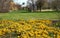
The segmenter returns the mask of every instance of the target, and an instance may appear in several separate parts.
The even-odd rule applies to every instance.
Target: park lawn
[[[59,19],[60,13],[56,12],[31,12],[19,11],[14,11],[12,12],[4,13],[0,13],[0,20],[13,20],[26,19],[43,19],[46,20],[44,19],[55,20],[59,20],[60,18]]]

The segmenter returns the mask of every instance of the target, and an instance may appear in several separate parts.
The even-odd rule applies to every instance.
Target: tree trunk
[[[40,13],[41,11],[41,5],[40,7]]]

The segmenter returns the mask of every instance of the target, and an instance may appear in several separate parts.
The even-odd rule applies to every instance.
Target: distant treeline
[[[21,5],[17,4],[15,4],[13,0],[0,0],[0,12],[9,12],[14,10],[27,9],[29,11],[33,11],[40,10],[41,12],[41,9],[52,9],[56,11],[59,11],[60,9],[60,0],[28,0],[27,2],[27,6],[25,7],[21,7]],[[24,6],[24,3],[23,4]]]

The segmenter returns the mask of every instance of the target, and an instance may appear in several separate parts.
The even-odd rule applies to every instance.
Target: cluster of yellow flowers
[[[7,34],[12,34],[9,36],[8,37],[10,37],[10,38],[13,37],[13,33],[16,38],[60,38],[60,29],[51,26],[48,26],[52,24],[52,21],[51,20],[20,20],[20,21],[11,21],[11,20],[0,20],[0,38],[2,38],[2,36],[5,36],[6,37],[5,35],[7,35]],[[11,36],[12,35],[12,36]]]

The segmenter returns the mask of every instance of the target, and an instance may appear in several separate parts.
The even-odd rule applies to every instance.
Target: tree
[[[25,8],[25,2],[23,2],[22,5],[23,11]]]
[[[31,0],[32,4],[32,11],[34,11],[34,0]]]
[[[37,9],[37,5],[36,4],[37,0],[31,0],[32,2],[32,7],[33,11],[36,11]]]
[[[44,6],[45,1],[43,0],[37,0],[36,5],[37,5],[37,9],[41,9],[39,10],[41,11],[43,4]]]
[[[56,0],[52,1],[52,9],[57,10],[55,11],[59,11],[60,9],[60,0]]]
[[[27,2],[28,10],[30,11],[34,11],[32,12],[36,11],[36,1],[38,0],[28,0]]]

